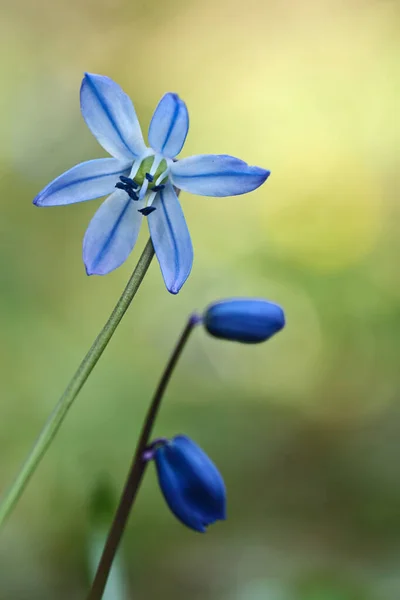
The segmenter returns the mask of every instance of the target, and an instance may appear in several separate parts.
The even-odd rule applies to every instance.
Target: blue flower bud
[[[224,520],[226,516],[226,492],[224,482],[221,475],[216,467],[202,449],[186,436],[178,435],[168,442],[156,448],[154,455],[159,483],[165,499],[171,511],[186,526],[199,532],[205,532],[207,526],[218,520]]]
[[[215,303],[209,306],[206,310],[203,319],[204,325],[207,331],[212,335],[216,337],[246,343],[257,343],[262,342],[268,339],[283,328],[285,324],[285,316],[282,308],[276,304],[263,299],[239,298],[234,298]]]

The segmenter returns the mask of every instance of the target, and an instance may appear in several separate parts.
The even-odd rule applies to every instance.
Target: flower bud
[[[199,532],[205,532],[207,526],[218,520],[224,520],[226,516],[226,492],[224,482],[221,475],[216,467],[203,450],[190,439],[183,435],[178,435],[168,442],[157,447],[154,454],[159,484],[165,499],[171,511],[186,526]]]
[[[209,334],[219,338],[236,341],[244,343],[259,343],[268,339],[283,328],[285,324],[285,316],[282,308],[278,305],[263,299],[243,298],[234,298],[214,303],[207,308],[203,317],[204,325]]]

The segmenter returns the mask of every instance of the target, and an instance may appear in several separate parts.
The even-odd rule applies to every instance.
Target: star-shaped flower
[[[193,260],[193,250],[190,236],[175,188],[204,196],[229,196],[243,194],[259,187],[269,176],[269,171],[249,165],[239,159],[225,155],[201,155],[175,160],[184,144],[189,129],[189,119],[186,105],[176,94],[168,93],[163,96],[152,117],[148,133],[149,148],[145,144],[132,101],[117,84],[108,77],[86,73],[83,79],[80,92],[81,112],[89,128],[98,141],[113,157],[92,160],[79,164],[62,174],[44,188],[33,201],[36,206],[59,206],[90,200],[111,194],[99,208],[89,225],[83,240],[83,259],[88,274],[104,275],[120,266],[127,258],[135,245],[143,216],[147,217],[152,241],[167,289],[172,293],[178,293],[190,273]]]

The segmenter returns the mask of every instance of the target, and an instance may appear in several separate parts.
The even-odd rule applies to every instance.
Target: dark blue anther
[[[139,199],[137,193],[132,189],[128,187],[126,187],[125,190],[131,199],[135,201],[139,201],[137,200]]]
[[[133,181],[131,178],[124,176],[120,176],[120,178],[121,182],[126,183],[124,184],[130,185],[134,182]]]
[[[128,177],[124,176],[120,176],[120,180],[129,187],[135,189],[137,189],[139,186],[134,180]]]
[[[153,192],[157,192],[162,191],[165,187],[165,185],[163,184],[159,184],[161,185],[154,186],[151,191]]]
[[[125,191],[132,200],[136,201],[139,199],[137,193],[127,184],[119,182],[115,185],[115,187],[124,191]]]
[[[155,212],[156,208],[152,206],[148,207],[146,207],[142,209],[140,209],[137,211],[141,213],[145,216],[149,216],[147,215],[151,214],[154,210]]]
[[[150,173],[146,173],[145,176],[146,178],[150,183],[153,182],[154,178]]]

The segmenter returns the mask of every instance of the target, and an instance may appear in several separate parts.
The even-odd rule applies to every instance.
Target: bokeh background
[[[159,435],[188,434],[207,450],[224,474],[228,490],[229,519],[200,536],[182,527],[170,514],[158,490],[153,467],[149,470],[129,525],[109,600],[398,600],[400,596],[400,418],[399,153],[399,3],[395,0],[168,0],[152,2],[137,0],[1,0],[0,41],[0,320],[1,342],[0,415],[0,490],[9,486],[54,404],[116,302],[148,237],[146,226],[129,261],[108,277],[86,277],[81,258],[81,240],[99,201],[51,209],[36,209],[31,199],[50,180],[78,162],[106,155],[87,129],[79,112],[79,86],[84,70],[108,75],[120,83],[132,98],[144,130],[162,93],[176,90],[188,104],[192,124],[183,156],[200,153],[229,153],[273,171],[263,188],[244,197],[215,199],[180,195],[196,249],[193,273],[178,297],[167,294],[155,261],[124,320],[0,536],[0,600],[79,599],[86,595],[96,554],[111,516],[98,501],[98,490],[106,488],[111,508],[122,485],[149,398],[187,314],[225,296],[264,296],[285,306],[288,328],[265,345],[251,348],[214,340],[197,330],[170,385],[156,430]]]

